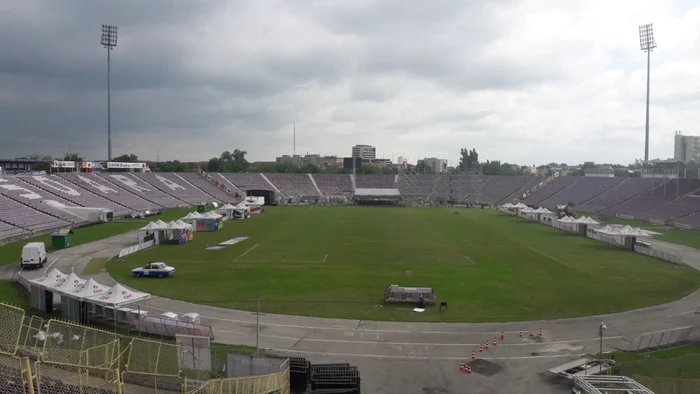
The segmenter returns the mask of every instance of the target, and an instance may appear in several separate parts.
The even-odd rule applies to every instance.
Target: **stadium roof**
[[[392,189],[370,188],[356,188],[355,192],[355,196],[364,197],[400,197],[401,195],[398,189]]]

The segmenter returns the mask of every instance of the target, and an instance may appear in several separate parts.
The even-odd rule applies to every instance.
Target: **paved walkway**
[[[364,393],[412,393],[423,394],[430,389],[435,393],[455,393],[470,392],[523,392],[566,393],[569,385],[538,374],[554,366],[576,358],[585,353],[596,353],[600,345],[598,327],[602,320],[608,327],[603,339],[604,350],[626,349],[633,337],[670,329],[698,325],[700,317],[694,314],[700,304],[700,290],[682,299],[662,305],[617,314],[569,319],[515,323],[404,323],[333,319],[267,314],[260,315],[260,346],[293,356],[306,357],[316,362],[332,362],[347,361],[361,367]],[[213,327],[217,342],[255,346],[256,320],[255,313],[198,305],[171,299],[155,297],[140,306],[156,315],[166,311],[179,313],[196,312],[201,315],[202,323]],[[79,274],[92,257],[108,257],[116,255],[121,249],[134,243],[135,234],[127,234],[50,254],[47,270],[54,267],[68,273],[72,270]],[[467,376],[458,372],[459,361],[469,359],[473,350],[483,359],[496,363],[504,371],[492,377],[476,374]],[[657,247],[682,253],[688,264],[700,269],[700,254],[682,246],[656,242]],[[498,336],[498,345],[478,354],[479,343],[491,341]],[[94,277],[103,284],[114,284],[113,280],[105,273]],[[6,279],[16,273],[19,267],[13,266],[0,272]],[[34,278],[43,275],[44,271],[23,271],[23,277]],[[501,331],[507,336],[505,341],[500,340]],[[525,337],[518,337],[521,329]],[[537,335],[543,329],[543,338]]]

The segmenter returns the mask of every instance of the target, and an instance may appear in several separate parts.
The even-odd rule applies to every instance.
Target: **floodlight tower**
[[[117,26],[103,24],[102,26],[101,45],[107,49],[107,93],[108,115],[108,160],[112,160],[111,131],[111,106],[110,83],[110,53],[113,48],[117,46]]]
[[[649,161],[649,108],[650,86],[650,54],[653,49],[657,47],[653,33],[653,23],[652,23],[639,26],[640,44],[640,49],[647,53],[647,78],[646,101],[646,115],[645,138],[645,151],[644,160]]]

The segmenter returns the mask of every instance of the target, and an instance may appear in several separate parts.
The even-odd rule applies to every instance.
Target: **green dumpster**
[[[52,249],[56,249],[54,250],[69,248],[72,242],[72,235],[75,233],[69,228],[63,228],[65,229],[60,229],[51,234],[52,244]]]

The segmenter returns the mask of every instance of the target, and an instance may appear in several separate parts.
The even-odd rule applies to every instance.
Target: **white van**
[[[21,263],[21,268],[32,267],[43,267],[47,260],[47,255],[45,245],[43,242],[30,242],[25,245],[22,250]]]

